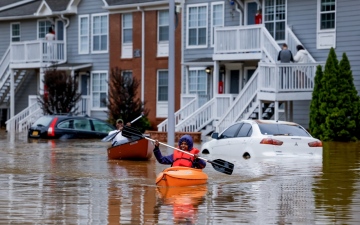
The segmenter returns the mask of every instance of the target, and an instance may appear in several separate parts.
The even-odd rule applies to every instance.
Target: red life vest
[[[174,150],[173,158],[173,162],[172,166],[179,166],[192,167],[194,161],[194,157],[190,155],[177,150]],[[200,152],[198,149],[194,148],[188,153],[194,154],[192,155],[197,154]]]

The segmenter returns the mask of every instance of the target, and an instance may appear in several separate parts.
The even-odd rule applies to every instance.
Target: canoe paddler
[[[198,158],[198,155],[200,151],[197,148],[193,147],[193,141],[191,136],[189,135],[183,135],[179,140],[178,144],[178,148],[184,151],[186,151],[192,154],[192,155],[187,154],[183,152],[179,151],[175,149],[173,154],[166,156],[162,156],[161,152],[159,148],[159,143],[156,139],[154,143],[155,147],[153,151],[155,156],[157,160],[160,164],[167,164],[173,166],[181,166],[195,168],[202,169],[206,166],[206,162],[205,161]]]

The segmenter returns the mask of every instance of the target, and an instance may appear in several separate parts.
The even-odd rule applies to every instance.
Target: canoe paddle
[[[224,160],[220,159],[212,160],[208,160],[201,157],[197,157],[211,164],[216,171],[226,174],[231,175],[232,173],[234,168],[234,164]],[[122,134],[123,136],[129,138],[139,137],[144,138],[150,141],[154,142],[156,141],[152,139],[145,136],[137,129],[132,127],[126,126],[123,127]],[[161,144],[167,147],[172,148],[179,151],[189,155],[194,156],[194,155],[190,153],[166,144],[164,143],[159,142],[159,144]]]
[[[101,141],[104,142],[112,141],[121,131],[118,131],[114,133],[103,138]],[[131,124],[133,123],[142,117],[144,114],[142,113],[141,115],[130,122]],[[126,126],[127,125],[123,126],[126,127]]]

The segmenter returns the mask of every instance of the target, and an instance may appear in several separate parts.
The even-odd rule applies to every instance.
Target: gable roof
[[[45,7],[47,8],[46,12],[50,12],[52,14],[57,14],[54,12],[62,12],[67,10],[69,3],[73,0],[1,0],[0,7],[0,20],[17,19],[20,17],[23,18],[37,17],[42,16],[38,13],[44,10],[41,8]]]
[[[132,4],[143,3],[152,2],[156,2],[165,1],[163,0],[106,0],[106,1],[109,6],[122,5]]]

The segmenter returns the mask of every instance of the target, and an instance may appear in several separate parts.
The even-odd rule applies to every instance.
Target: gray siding
[[[79,26],[78,16],[85,15],[89,15],[91,23],[91,14],[102,13],[107,13],[107,11],[102,8],[104,5],[102,0],[88,0],[80,2],[78,9],[78,15],[70,18],[70,24],[67,31],[67,43],[68,63],[92,63],[93,65],[92,70],[109,70],[109,53],[95,54],[91,54],[91,42],[90,45],[90,50],[89,54],[78,54],[78,46],[79,42],[78,37]]]
[[[184,21],[183,25],[184,27],[183,32],[184,60],[185,62],[202,58],[212,58],[213,52],[213,47],[211,47],[211,29],[210,31],[211,25],[211,2],[224,2],[224,8],[225,6],[224,14],[225,18],[224,25],[227,26],[239,26],[240,22],[239,11],[233,11],[234,15],[232,16],[230,12],[232,12],[231,6],[228,0],[222,1],[200,0],[192,0],[190,1],[186,1],[183,11],[183,21]],[[203,3],[208,3],[208,19],[207,42],[207,48],[203,48],[187,49],[186,47],[187,39],[187,5],[198,4]]]
[[[304,128],[309,129],[309,113],[310,105],[311,101],[294,101],[293,104],[293,122],[295,122],[303,126]]]
[[[354,83],[359,93],[360,91],[360,32],[360,13],[359,15],[360,7],[359,1],[349,0],[337,0],[336,19],[336,46],[335,50],[339,60],[341,59],[343,53],[345,52],[349,58],[353,73],[354,79]],[[288,19],[287,24],[292,27],[293,31],[298,38],[304,45],[305,48],[309,51],[316,61],[326,61],[330,49],[316,49],[317,27],[316,25],[317,21],[317,1],[309,0],[304,1],[288,0],[288,12],[287,10]],[[296,53],[296,50],[291,50],[295,53]]]
[[[28,103],[28,99],[29,95],[37,95],[38,93],[38,73],[37,73],[33,70],[27,70],[28,74],[24,77],[24,80],[18,91],[16,92],[15,97],[15,115],[20,112],[25,108],[29,106]]]

